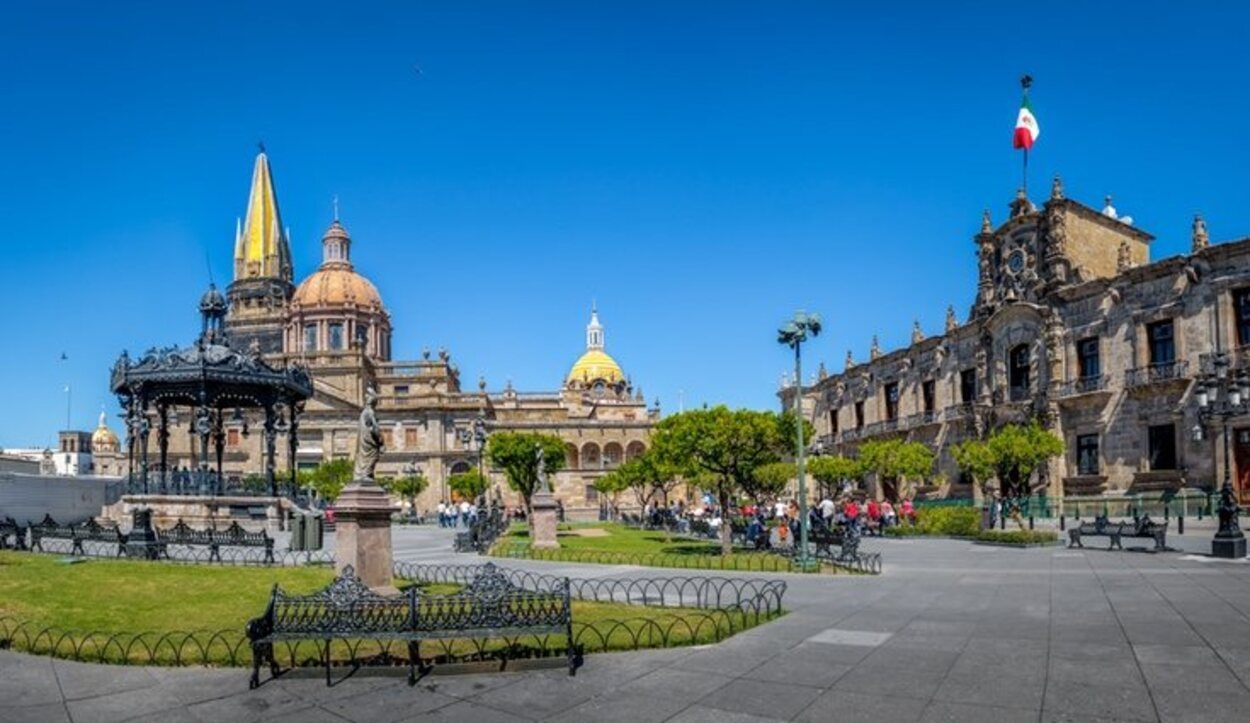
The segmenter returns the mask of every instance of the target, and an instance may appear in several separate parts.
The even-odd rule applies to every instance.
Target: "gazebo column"
[[[297,462],[296,458],[298,446],[298,419],[299,409],[303,403],[292,400],[288,405],[289,414],[288,427],[288,463],[290,478],[290,492],[293,498],[298,488],[297,477]]]
[[[199,463],[197,469],[201,487],[209,480],[209,440],[213,428],[211,416],[211,411],[206,402],[206,395],[201,392],[193,426],[195,434],[199,437],[200,451]],[[218,493],[217,485],[213,485],[214,494]]]
[[[214,429],[213,436],[215,445],[216,463],[216,481],[215,485],[219,490],[224,479],[223,470],[223,462],[225,442],[226,436],[224,428],[223,419],[224,412],[220,406],[218,406],[214,420]]]
[[[265,407],[264,435],[266,476],[271,496],[277,497],[275,472],[276,464],[275,460],[276,454],[276,416],[273,402],[268,402]]]
[[[135,418],[132,398],[126,397],[121,401],[126,411],[125,423],[126,433],[127,459],[127,491],[132,491],[134,483],[135,451]]]
[[[140,452],[140,468],[141,478],[144,494],[148,494],[148,473],[149,469],[148,456],[148,440],[150,428],[150,423],[147,414],[147,399],[142,399],[138,402],[139,408],[139,418],[137,424],[138,437]]]
[[[168,426],[168,411],[166,402],[160,402],[157,409],[157,437],[159,453],[159,468],[161,476],[160,488],[163,493],[169,484],[168,461],[169,431]]]

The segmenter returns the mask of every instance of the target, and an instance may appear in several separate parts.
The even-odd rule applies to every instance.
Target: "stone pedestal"
[[[1247,554],[1247,542],[1244,535],[1233,537],[1232,536],[1222,537],[1217,534],[1213,540],[1212,545],[1212,555],[1216,557],[1232,559],[1238,559],[1245,558]]]
[[[336,500],[334,505],[336,518],[335,545],[336,572],[341,573],[347,565],[351,565],[359,579],[372,589],[382,592],[395,592],[392,582],[391,502],[389,496],[374,482],[367,480],[357,480],[348,485]]]
[[[134,559],[156,560],[161,556],[161,549],[152,524],[152,515],[151,510],[144,508],[135,508],[132,514],[132,526],[127,536],[125,547],[127,557]]]
[[[558,505],[551,491],[538,491],[531,497],[531,549],[556,549],[560,547],[557,537],[557,517]]]

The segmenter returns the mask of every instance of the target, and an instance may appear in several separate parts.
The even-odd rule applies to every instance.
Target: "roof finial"
[[[1209,246],[1209,237],[1205,221],[1201,214],[1195,214],[1192,227],[1192,243],[1191,252],[1197,252]]]
[[[1050,197],[1052,201],[1062,200],[1064,197],[1064,192],[1062,180],[1059,174],[1056,174],[1053,179]]]
[[[338,222],[340,217],[339,216],[339,199],[336,193],[332,196],[333,214],[333,221]]]
[[[266,149],[263,140],[259,140],[258,144],[259,154],[266,154]]]
[[[958,324],[955,311],[952,305],[948,305],[946,313],[945,329],[948,334],[952,332],[956,329]]]
[[[921,342],[925,339],[925,336],[918,320],[914,320],[911,339],[913,345]]]
[[[870,349],[870,359],[875,359],[881,356],[881,352],[877,335],[873,334]]]
[[[988,208],[983,210],[981,226],[981,233],[987,235],[992,233],[993,227],[990,212]]]
[[[852,351],[848,349],[846,354],[845,361],[845,370],[849,370],[855,365]]]

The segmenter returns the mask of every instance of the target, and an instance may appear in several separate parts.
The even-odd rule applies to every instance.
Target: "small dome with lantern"
[[[592,307],[592,313],[590,321],[586,328],[586,351],[574,364],[566,378],[566,385],[572,388],[618,387],[625,384],[626,378],[620,366],[604,349],[604,328],[600,322],[596,309]]]
[[[110,453],[119,451],[120,443],[117,435],[106,425],[106,413],[101,410],[98,426],[94,431],[91,438],[92,449],[93,453]]]

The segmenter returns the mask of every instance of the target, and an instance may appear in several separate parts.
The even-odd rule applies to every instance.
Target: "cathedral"
[[[593,308],[586,329],[586,351],[573,363],[558,389],[544,392],[518,392],[509,384],[501,391],[488,391],[484,379],[463,389],[459,370],[447,350],[424,351],[419,360],[392,360],[392,318],[377,288],[352,265],[353,239],[337,215],[321,237],[322,263],[296,285],[288,230],[282,223],[273,175],[263,148],[255,160],[246,214],[237,227],[234,246],[234,276],[226,294],[229,305],[225,325],[232,347],[258,352],[273,364],[299,363],[309,370],[315,388],[299,423],[296,467],[306,470],[328,460],[352,457],[356,447],[357,423],[368,387],[376,390],[385,448],[377,472],[381,477],[420,473],[431,482],[417,505],[424,512],[452,496],[447,486],[449,476],[478,467],[484,438],[498,431],[526,431],[556,435],[566,442],[566,466],[553,480],[554,491],[571,517],[596,516],[601,504],[593,485],[598,476],[646,450],[652,428],[660,415],[658,406],[648,407],[641,392],[606,351],[604,326]],[[224,476],[236,480],[262,471],[262,434],[249,434],[249,420],[235,418],[225,425]],[[170,433],[170,469],[195,467],[188,434]],[[489,469],[489,463],[481,465],[491,479],[491,494],[501,494],[505,504],[517,504],[501,473]],[[286,469],[290,461],[279,451],[277,469]]]
[[[1040,471],[1033,492],[1071,496],[1161,495],[1187,488],[1218,489],[1227,475],[1244,506],[1250,500],[1250,369],[1250,238],[1212,244],[1202,217],[1193,220],[1190,254],[1151,261],[1152,236],[1117,214],[1109,198],[1101,211],[1066,197],[1058,177],[1040,209],[1021,192],[1011,204],[1008,218],[996,226],[987,210],[975,238],[980,278],[970,312],[962,322],[950,307],[942,335],[926,336],[917,323],[908,347],[882,352],[874,336],[869,359],[858,363],[848,352],[844,371],[831,375],[822,367],[814,384],[803,389],[804,410],[816,426],[818,452],[853,456],[866,440],[899,438],[927,443],[937,453],[937,474],[909,491],[927,497],[970,497],[980,493],[960,473],[951,455],[951,446],[1009,423],[1036,419],[1065,441],[1066,452]],[[784,405],[793,406],[795,386],[787,380],[779,394]],[[1232,403],[1219,418],[1210,414],[1221,396]],[[902,491],[882,488],[875,493],[896,497]]]

